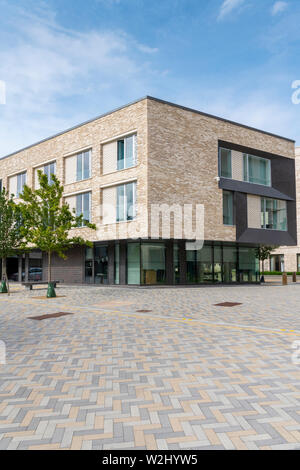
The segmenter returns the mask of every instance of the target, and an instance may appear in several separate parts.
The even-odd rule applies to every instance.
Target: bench
[[[27,290],[32,290],[33,288],[33,286],[40,285],[48,285],[48,281],[29,281],[27,282],[22,282],[22,286],[23,284]],[[56,285],[61,282],[59,281],[51,281],[51,282],[54,286],[55,289],[56,287]]]

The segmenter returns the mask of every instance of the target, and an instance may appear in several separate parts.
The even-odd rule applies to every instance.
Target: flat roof
[[[109,115],[120,110],[135,104],[146,99],[152,100],[157,102],[178,108],[187,111],[211,118],[228,123],[251,130],[265,134],[274,137],[289,141],[295,144],[295,140],[288,138],[266,131],[223,118],[191,108],[187,107],[171,102],[147,95],[146,96],[116,108],[98,116],[94,118],[90,119],[72,127],[41,140],[7,155],[0,158],[2,160],[8,158],[42,143],[64,134],[90,123]]]

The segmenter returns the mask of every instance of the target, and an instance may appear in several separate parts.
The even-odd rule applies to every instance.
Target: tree
[[[39,248],[43,252],[48,253],[48,297],[55,297],[55,292],[52,283],[52,254],[57,253],[61,258],[66,259],[65,252],[74,245],[93,245],[79,236],[73,237],[68,236],[71,230],[83,225],[92,229],[96,229],[95,225],[83,220],[83,215],[78,216],[71,212],[69,205],[62,201],[63,187],[58,179],[55,175],[51,175],[51,181],[49,181],[47,176],[38,170],[39,188],[34,190],[25,185],[21,197],[20,207],[22,212],[23,222],[21,229],[22,234],[26,243],[33,247]]]
[[[277,247],[278,246],[273,246],[261,245],[255,249],[256,257],[260,260],[258,261],[262,261],[262,271],[261,282],[264,282],[264,261],[268,259],[269,259],[270,255]]]
[[[0,192],[0,258],[2,258],[2,283],[0,292],[5,293],[8,291],[7,276],[7,258],[10,256],[15,255],[22,244],[22,235],[20,231],[21,219],[21,213],[18,207],[13,200],[13,195],[9,196],[8,192],[3,188]]]

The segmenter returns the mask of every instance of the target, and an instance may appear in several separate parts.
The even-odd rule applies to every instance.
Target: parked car
[[[41,281],[42,279],[42,268],[30,268],[29,271],[28,280],[31,281]],[[15,273],[10,276],[10,280],[18,282],[18,273]],[[23,271],[22,276],[22,281],[26,280],[25,279],[25,274]]]

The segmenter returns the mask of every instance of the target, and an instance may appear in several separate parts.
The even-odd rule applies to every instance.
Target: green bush
[[[282,272],[274,271],[266,271],[260,274],[263,275],[280,275],[284,274]],[[293,272],[288,272],[285,274],[289,275],[293,275]],[[297,275],[300,275],[300,272],[296,272]]]

